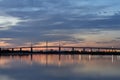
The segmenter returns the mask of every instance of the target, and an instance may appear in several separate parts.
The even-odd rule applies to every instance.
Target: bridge
[[[56,51],[60,52],[65,51],[73,51],[86,52],[120,52],[120,48],[116,48],[102,47],[84,47],[70,46],[31,46],[29,47],[19,47],[9,48],[5,48],[5,49],[13,52],[16,51],[20,51],[21,52],[26,50],[30,52],[43,51],[45,52],[50,51]]]

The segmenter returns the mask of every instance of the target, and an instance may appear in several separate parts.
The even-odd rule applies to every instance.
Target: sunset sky
[[[59,41],[61,41],[61,45],[80,46],[93,46],[116,47],[120,47],[120,0],[0,0],[0,46],[3,47],[24,46],[29,46],[31,42],[35,45],[44,45],[45,41],[48,41],[50,45],[54,45],[58,44]]]

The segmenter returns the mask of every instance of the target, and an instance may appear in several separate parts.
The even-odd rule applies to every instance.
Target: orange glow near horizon
[[[6,47],[7,46],[11,46],[12,44],[4,42],[5,41],[0,41],[0,46]]]
[[[60,44],[60,46],[71,46],[84,47],[114,47],[112,46],[119,47],[115,45],[118,45],[118,43],[104,44],[105,43],[101,44],[91,41],[86,42],[88,41],[85,42],[77,42],[65,41],[61,41]],[[59,42],[48,42],[48,46],[59,46]],[[46,46],[46,43],[45,42],[41,42],[39,43],[32,46]]]
[[[87,41],[81,42],[67,41],[60,41],[60,44],[59,41],[55,41],[57,42],[48,42],[47,46],[60,46],[58,45],[63,46],[70,46],[83,47],[111,47],[109,48],[114,47],[119,47],[119,43],[118,42],[106,43],[102,42],[104,43],[97,43],[93,41]],[[10,48],[14,47],[12,48],[17,47],[30,47],[31,45],[31,43],[26,43],[23,45],[19,46],[15,46],[15,44],[9,43],[2,41],[0,43],[1,48],[2,47],[12,47]],[[33,42],[32,46],[46,46],[46,42],[39,42],[35,44]],[[28,49],[27,48],[27,50],[28,50]]]

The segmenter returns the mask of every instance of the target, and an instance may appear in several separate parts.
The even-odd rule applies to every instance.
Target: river
[[[51,54],[47,55],[43,54],[38,54],[34,55],[18,56],[1,56],[0,59],[0,80],[120,80],[120,56],[108,55],[110,56],[94,55],[55,55]]]

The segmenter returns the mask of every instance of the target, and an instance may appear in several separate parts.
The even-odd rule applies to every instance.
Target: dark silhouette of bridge
[[[117,54],[118,55],[119,54],[120,56],[120,48],[116,48],[110,47],[112,48],[106,47],[85,47],[71,46],[61,46],[60,44],[57,46],[48,46],[48,44],[46,41],[46,46],[31,46],[33,45],[26,47],[20,47],[6,48],[0,48],[0,52],[2,55],[2,53],[6,54],[9,53],[9,55],[14,54],[12,53],[17,54],[30,53],[34,54],[35,53],[42,53],[46,54],[47,53],[52,53],[57,54],[60,53],[58,54],[62,53],[67,54],[65,53],[70,54],[114,54],[112,55]]]
[[[43,52],[52,51],[56,51],[60,52],[65,51],[71,51],[75,52],[73,51],[86,52],[120,52],[120,48],[115,48],[101,47],[83,47],[69,46],[32,46],[28,47],[19,47],[9,48],[5,48],[6,50],[14,52],[14,51],[18,51],[22,52],[26,50],[30,52],[36,52],[35,48],[36,49],[38,50],[36,51],[45,51]],[[66,49],[68,50],[65,50]]]

